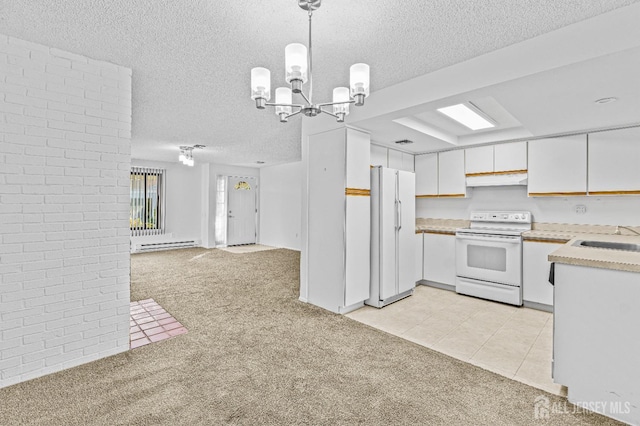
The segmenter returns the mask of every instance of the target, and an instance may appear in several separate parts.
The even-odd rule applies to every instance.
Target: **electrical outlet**
[[[585,205],[576,205],[574,209],[576,214],[585,214],[587,209]]]

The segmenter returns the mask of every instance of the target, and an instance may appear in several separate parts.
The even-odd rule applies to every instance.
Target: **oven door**
[[[468,232],[456,232],[456,276],[461,277],[516,286],[521,286],[522,276],[522,245],[521,236],[484,234]]]

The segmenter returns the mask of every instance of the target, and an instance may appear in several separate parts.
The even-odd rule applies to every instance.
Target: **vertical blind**
[[[132,167],[130,175],[130,228],[132,236],[156,235],[164,233],[164,180],[165,170],[152,168]]]

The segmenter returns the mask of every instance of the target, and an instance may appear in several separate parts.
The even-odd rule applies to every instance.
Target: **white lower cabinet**
[[[553,286],[549,281],[550,262],[548,260],[548,255],[556,250],[565,243],[557,242],[534,242],[525,240],[523,246],[523,301],[550,306],[553,306]]]
[[[415,281],[417,282],[423,279],[423,232],[416,232],[415,237]]]
[[[449,234],[440,234],[425,232],[423,236],[423,279],[428,281],[455,286],[455,235]]]

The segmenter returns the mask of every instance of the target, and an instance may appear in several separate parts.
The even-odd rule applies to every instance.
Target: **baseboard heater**
[[[134,245],[132,252],[134,253],[155,251],[182,248],[199,247],[199,241],[193,240],[186,240],[182,241],[175,241],[150,243],[138,243]]]

